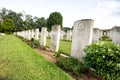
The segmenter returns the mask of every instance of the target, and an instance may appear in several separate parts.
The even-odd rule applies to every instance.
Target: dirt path
[[[56,62],[56,58],[54,57],[52,52],[43,50],[41,49],[36,49],[38,48],[34,49],[36,51],[40,54],[45,58],[51,62],[54,63]]]

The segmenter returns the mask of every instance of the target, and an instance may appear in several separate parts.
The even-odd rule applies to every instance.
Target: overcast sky
[[[110,28],[114,26],[120,26],[120,0],[0,0],[0,8],[4,7],[8,9],[10,9],[16,12],[20,12],[25,11],[25,14],[31,14],[33,16],[43,17],[48,18],[50,13],[54,12],[56,11],[61,13],[63,17],[63,26],[66,27],[72,27],[75,20],[76,21],[82,19],[93,19],[94,21],[94,27],[105,29]]]

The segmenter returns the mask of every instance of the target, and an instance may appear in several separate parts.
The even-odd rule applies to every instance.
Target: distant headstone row
[[[103,30],[96,28],[93,29],[93,35],[92,42],[98,42],[99,40],[99,38],[100,40],[102,36],[105,35],[109,37],[113,42],[113,43],[120,44],[120,27],[118,26],[116,26],[111,29],[103,29]]]
[[[67,32],[62,31],[60,25],[53,25],[52,27],[52,31],[50,32],[48,32],[46,27],[42,27],[41,32],[40,34],[39,29],[32,30],[28,30],[19,32],[17,32],[17,35],[29,40],[31,40],[33,37],[35,40],[39,40],[39,35],[40,37],[40,41],[39,41],[41,46],[46,46],[46,37],[51,37],[50,45],[50,49],[53,51],[58,52],[59,48],[60,41],[66,34],[66,40],[68,41],[72,41],[71,52],[71,56],[78,59],[78,60],[82,61],[82,59],[85,55],[84,50],[83,50],[85,46],[86,46],[92,43],[92,42],[96,42],[97,43],[102,35],[107,35],[112,39],[114,43],[120,44],[120,27],[113,27],[112,29],[106,30],[101,30],[97,28],[95,28],[93,29],[94,20],[90,19],[82,19],[84,20],[79,20],[74,22],[74,29],[72,30],[67,30]]]

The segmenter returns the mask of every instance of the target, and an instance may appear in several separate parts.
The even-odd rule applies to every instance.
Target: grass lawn
[[[12,35],[8,35],[2,36],[0,34],[0,80],[72,80],[72,78],[60,69],[53,64],[48,61],[44,58],[38,54],[31,48],[23,42],[18,38]]]
[[[103,41],[99,40],[98,44],[104,44],[102,43],[107,44],[113,44],[113,42],[111,41]]]
[[[59,51],[60,51],[68,55],[70,55],[71,51],[71,46],[72,42],[63,40],[60,41],[60,46]],[[49,48],[50,46],[50,39],[48,37],[47,39],[46,43],[47,42],[46,44]]]

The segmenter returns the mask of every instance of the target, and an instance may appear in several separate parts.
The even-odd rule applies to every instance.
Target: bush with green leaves
[[[100,75],[106,80],[120,80],[120,46],[119,46],[115,44],[106,44],[100,45],[96,44],[92,44],[88,46],[85,48],[86,55],[85,58],[85,63],[90,69],[90,67],[96,70],[95,71],[95,72]]]
[[[84,65],[84,64],[80,62],[76,59],[71,57],[61,57],[57,60],[56,64],[63,69],[67,71],[71,71],[75,74],[79,76],[80,76],[87,71],[87,69]]]
[[[104,35],[101,37],[101,40],[106,41],[110,41],[112,40],[108,37],[110,36]]]
[[[1,27],[1,32],[8,34],[10,34],[14,32],[14,23],[12,19],[8,18],[6,18],[3,22],[2,20]]]
[[[39,47],[39,43],[38,40],[34,40],[34,38],[31,38],[31,44],[30,44],[32,48],[36,48]]]

